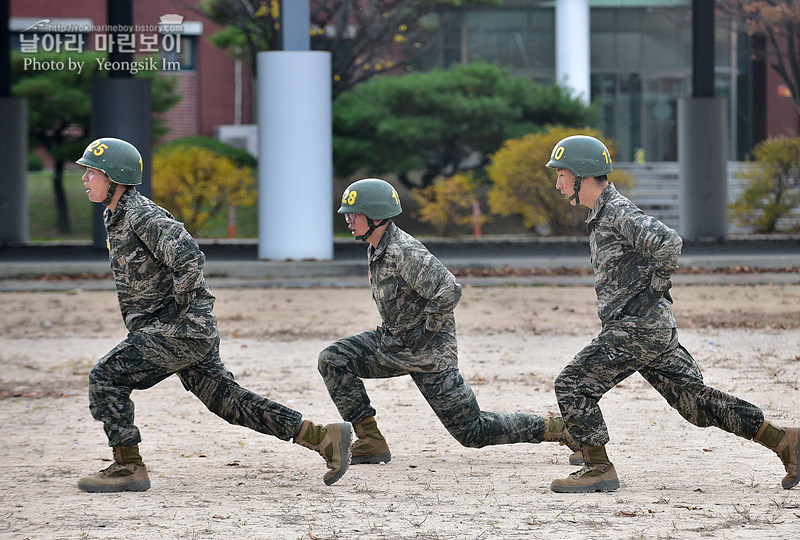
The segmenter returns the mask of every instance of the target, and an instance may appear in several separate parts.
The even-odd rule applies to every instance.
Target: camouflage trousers
[[[754,405],[734,396],[705,385],[698,364],[680,343],[675,329],[642,329],[618,327],[604,330],[569,363],[556,378],[555,391],[560,409],[571,435],[579,442],[594,446],[604,446],[609,440],[608,431],[598,404],[601,396],[636,371],[665,398],[667,402],[692,424],[701,427],[713,426],[747,439],[753,439],[764,419],[762,411]]]
[[[368,331],[335,342],[320,353],[318,367],[331,397],[343,419],[354,424],[376,414],[365,389],[362,379],[388,378],[409,375],[448,432],[462,445],[469,447],[526,442],[541,443],[545,428],[545,419],[534,414],[522,413],[500,413],[481,411],[473,391],[465,382],[457,367],[454,337],[441,333],[435,337],[429,349],[439,352],[439,362],[431,362],[423,358],[418,363],[408,349],[389,351],[381,344],[378,331]],[[452,339],[451,345],[441,342]],[[436,364],[446,366],[437,369]]]
[[[241,387],[226,368],[219,357],[219,337],[207,340],[170,338],[134,332],[97,362],[89,374],[89,406],[93,418],[102,422],[111,447],[136,445],[142,440],[139,430],[134,424],[134,404],[130,397],[132,391],[150,388],[173,374],[177,374],[185,388],[199,398],[210,411],[229,423],[242,426],[288,441],[297,434],[302,423],[302,415],[298,412]]]

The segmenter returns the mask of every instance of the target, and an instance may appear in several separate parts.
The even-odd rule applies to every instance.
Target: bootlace
[[[113,462],[113,463],[104,469],[100,470],[98,474],[109,474],[109,475],[114,472],[116,472],[117,469],[122,467],[122,465],[116,462]]]
[[[582,475],[588,472],[593,469],[586,464],[585,463],[581,469],[570,474],[570,476],[575,477],[573,478],[578,478],[582,477]]]

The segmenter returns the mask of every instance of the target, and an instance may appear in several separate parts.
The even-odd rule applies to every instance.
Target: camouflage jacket
[[[205,257],[198,245],[184,227],[170,213],[139,193],[134,187],[128,187],[120,199],[113,213],[106,208],[103,216],[107,235],[110,260],[123,319],[128,330],[174,337],[193,338],[211,338],[217,336],[217,324],[213,311],[214,297],[206,285],[202,271]],[[163,322],[159,317],[174,300],[178,307],[177,318]]]
[[[369,276],[373,297],[382,320],[382,340],[389,346],[413,345],[405,339],[409,332],[419,327],[424,322],[428,330],[455,335],[454,309],[461,298],[462,290],[452,273],[420,242],[391,222],[376,247],[368,246]]]
[[[663,298],[643,317],[622,316],[622,310],[630,299],[650,285],[657,290],[665,290],[671,285],[670,278],[677,268],[683,241],[676,232],[655,218],[645,214],[628,199],[618,192],[612,183],[602,193],[587,219],[595,288],[598,302],[597,309],[599,317],[604,326],[636,326],[640,328],[674,328],[676,324],[667,300]]]

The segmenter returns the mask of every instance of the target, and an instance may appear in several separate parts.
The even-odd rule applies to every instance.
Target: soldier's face
[[[82,178],[86,191],[88,197],[90,201],[98,203],[104,201],[107,195],[110,184],[110,179],[100,170],[88,167]]]
[[[575,175],[570,171],[567,168],[556,168],[557,176],[556,187],[565,198],[568,199],[574,194],[574,187]],[[572,200],[569,203],[574,206],[576,201]]]
[[[354,237],[365,234],[369,228],[365,214],[344,214],[348,227]]]

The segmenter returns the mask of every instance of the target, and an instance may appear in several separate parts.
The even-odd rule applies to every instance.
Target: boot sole
[[[339,471],[333,476],[324,479],[324,483],[329,486],[339,480],[346,473],[351,461],[351,453],[350,448],[353,433],[352,426],[349,422],[343,422],[339,424],[342,436],[339,442],[339,450],[341,457],[341,465]]]
[[[798,469],[796,472],[794,477],[787,482],[781,481],[782,488],[787,490],[792,488],[796,486],[800,481],[800,437],[796,446],[794,450],[796,459],[798,462]]]
[[[377,455],[352,457],[350,464],[352,465],[361,464],[374,464],[387,463],[391,461],[391,451],[386,453]]]
[[[84,485],[79,482],[78,484],[78,488],[85,492],[96,493],[106,493],[130,491],[135,492],[142,492],[148,490],[151,486],[149,479],[142,481],[130,482],[125,484],[112,486],[106,486]]]
[[[559,493],[582,493],[603,492],[616,491],[620,486],[618,478],[614,480],[602,480],[589,485],[577,486],[568,486],[555,484],[551,483],[551,491]]]

